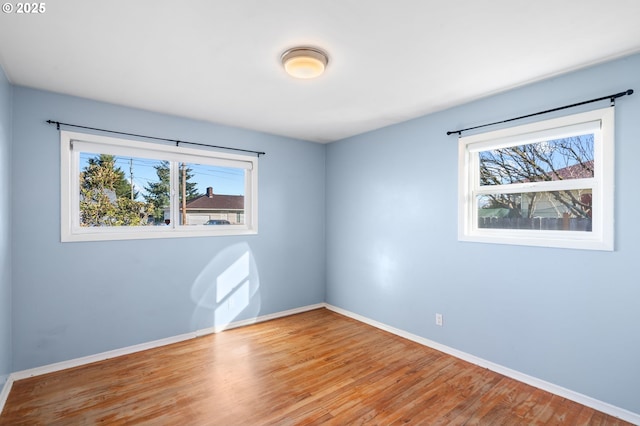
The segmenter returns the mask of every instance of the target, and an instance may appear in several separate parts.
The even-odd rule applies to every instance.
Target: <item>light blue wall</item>
[[[14,371],[52,363],[176,335],[234,320],[240,320],[322,302],[325,296],[324,226],[325,184],[325,146],[269,135],[19,87],[13,87],[13,301]],[[49,119],[89,126],[205,143],[265,151],[259,162],[259,236],[69,243],[60,243],[60,166],[59,137],[55,127],[44,123]],[[232,315],[239,307],[217,306],[213,299],[217,276],[246,253],[250,253],[252,293],[249,306],[238,316]],[[223,313],[215,320],[216,312]]]
[[[7,375],[11,372],[12,360],[11,329],[11,315],[12,311],[11,290],[11,176],[11,141],[12,115],[11,110],[12,88],[0,66],[0,179],[3,189],[0,193],[0,387],[5,383]]]
[[[640,279],[636,268],[640,259],[640,198],[638,194],[640,147],[640,55],[636,55],[541,82],[435,114],[330,144],[327,150],[327,302],[337,306],[465,352],[640,414]],[[637,90],[634,95],[619,99],[616,111],[616,190],[615,195],[616,251],[602,252],[467,243],[457,242],[457,137],[445,135],[447,131],[492,122],[631,89]],[[434,318],[436,312],[444,314],[444,327],[436,327]],[[607,107],[608,101],[588,108]]]
[[[616,252],[600,252],[461,243],[456,241],[457,142],[444,132],[633,88],[640,91],[640,54],[539,83],[326,146],[19,87],[11,87],[0,74],[0,172],[12,191],[0,192],[0,248],[3,252],[0,274],[0,375],[15,371],[176,335],[214,324],[215,304],[207,301],[217,275],[246,252],[251,254],[250,279],[259,285],[246,310],[234,319],[238,320],[321,302],[329,303],[634,412],[640,412],[640,280],[634,266],[640,258],[636,165],[640,154],[640,93],[619,100],[616,112]],[[260,233],[256,236],[74,243],[60,243],[59,139],[55,128],[43,122],[50,119],[132,132],[267,151],[260,161]],[[444,313],[444,328],[434,326],[434,313]],[[13,313],[13,348],[11,344],[11,309]]]

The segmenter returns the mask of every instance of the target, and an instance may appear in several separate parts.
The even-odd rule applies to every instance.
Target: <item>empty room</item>
[[[61,1],[26,3],[7,0],[0,15],[0,335],[0,425],[287,425],[310,424],[345,425],[619,425],[640,424],[640,243],[638,180],[640,141],[640,1],[598,0],[306,1]]]

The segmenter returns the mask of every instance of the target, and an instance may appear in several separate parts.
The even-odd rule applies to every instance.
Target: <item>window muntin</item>
[[[252,234],[257,232],[257,157],[162,145],[63,131],[61,135],[62,169],[62,241],[69,241],[177,237],[192,236]]]
[[[467,137],[459,138],[459,240],[512,244],[609,250],[613,248],[613,108],[604,109]]]

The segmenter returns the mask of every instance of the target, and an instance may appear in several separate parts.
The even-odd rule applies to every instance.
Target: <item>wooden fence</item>
[[[542,218],[538,217],[534,218],[519,218],[497,217],[482,217],[478,219],[478,228],[509,229],[546,230],[562,230],[592,232],[592,218]]]

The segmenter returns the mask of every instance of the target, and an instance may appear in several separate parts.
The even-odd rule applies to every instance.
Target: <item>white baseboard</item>
[[[535,387],[562,397],[634,424],[640,425],[640,414],[635,413],[627,410],[562,387],[494,363],[436,342],[393,327],[329,304],[324,304],[327,309],[391,333],[466,361]]]
[[[326,303],[318,303],[320,304],[309,305],[302,307],[279,312],[245,320],[238,321],[230,323],[224,326],[218,326],[199,330],[195,332],[199,336],[208,334],[217,333],[222,331],[245,326],[270,320],[279,318],[326,307]]]
[[[4,376],[0,376],[0,381],[3,385],[2,389],[0,392],[0,415],[1,413],[12,386],[13,382],[10,375],[2,375]]]
[[[51,364],[15,372],[9,374],[0,393],[0,414],[4,407],[14,381],[58,371],[133,353],[155,348],[222,331],[271,320],[325,307],[324,303],[311,305],[239,321],[231,323],[221,327],[213,327],[153,341],[87,356]]]

